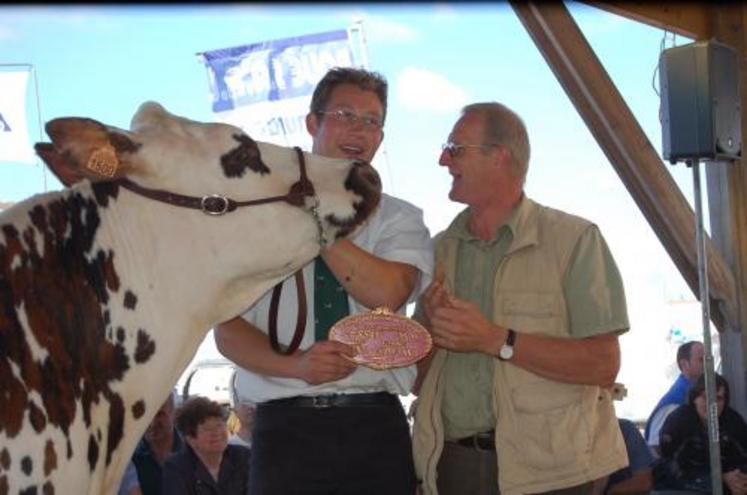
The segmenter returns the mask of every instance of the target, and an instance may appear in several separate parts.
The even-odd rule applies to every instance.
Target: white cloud
[[[447,112],[452,113],[457,111],[467,103],[468,96],[465,90],[442,75],[428,70],[410,66],[397,75],[395,88],[398,102],[407,108],[413,110],[428,110],[438,112]]]
[[[406,43],[418,41],[421,37],[420,33],[409,25],[401,22],[396,22],[381,16],[364,15],[358,14],[352,17],[363,20],[363,29],[366,41],[379,44],[386,43]]]

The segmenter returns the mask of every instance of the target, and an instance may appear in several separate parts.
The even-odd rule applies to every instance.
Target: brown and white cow
[[[371,165],[304,154],[305,167],[300,165],[296,150],[253,141],[238,128],[224,124],[195,122],[169,114],[160,105],[149,102],[139,108],[128,132],[84,118],[57,118],[45,126],[53,144],[37,144],[37,152],[69,189],[32,197],[0,215],[0,495],[25,493],[67,495],[115,493],[128,458],[144,430],[211,327],[242,312],[272,286],[317,255],[321,245],[354,231],[379,203],[381,184]]]

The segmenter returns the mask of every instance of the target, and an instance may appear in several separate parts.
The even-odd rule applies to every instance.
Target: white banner
[[[207,69],[212,99],[212,107],[216,120],[240,127],[255,140],[287,146],[299,146],[307,150],[311,150],[311,139],[305,129],[305,117],[308,112],[311,96],[316,85],[329,69],[336,66],[353,66],[353,56],[347,31],[341,30],[275,40],[236,47],[215,50],[199,54]]]
[[[0,162],[12,162],[32,164],[36,163],[36,156],[30,142],[26,117],[26,97],[28,80],[30,72],[26,70],[22,71],[0,71]]]

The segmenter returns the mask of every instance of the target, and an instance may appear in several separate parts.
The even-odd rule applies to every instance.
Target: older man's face
[[[145,433],[146,440],[152,443],[158,443],[166,440],[173,434],[174,418],[174,403],[172,397],[169,397],[161,406],[154,417]]]

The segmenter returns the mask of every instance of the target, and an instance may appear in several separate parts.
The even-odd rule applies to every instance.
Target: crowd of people
[[[412,495],[575,494],[649,493],[653,488],[701,490],[708,481],[703,378],[703,345],[685,343],[676,357],[682,375],[654,408],[643,435],[635,423],[617,417],[613,406],[615,381],[621,362],[619,339],[629,328],[623,280],[599,227],[587,220],[543,205],[526,196],[524,186],[530,161],[530,138],[521,117],[497,101],[464,106],[444,145],[438,162],[453,179],[448,199],[467,205],[444,231],[431,238],[419,207],[384,194],[380,206],[361,232],[327,247],[302,270],[305,285],[267,294],[242,315],[217,326],[214,333],[218,350],[237,365],[233,404],[234,435],[230,438],[220,406],[204,398],[189,399],[174,413],[173,397],[167,399],[138,446],[120,492],[131,493],[134,472],[144,495],[160,493]],[[306,122],[314,154],[371,161],[383,141],[388,84],[380,74],[357,68],[333,68],[322,78],[313,94]],[[353,363],[354,348],[327,338],[330,326],[346,316],[382,306],[403,314],[408,303],[416,303],[413,317],[431,333],[434,351],[415,365],[390,369],[374,369]],[[747,425],[729,405],[728,383],[717,377],[725,491],[734,495],[747,495]],[[311,303],[299,340],[297,324],[301,292]],[[398,396],[415,393],[412,430]]]

